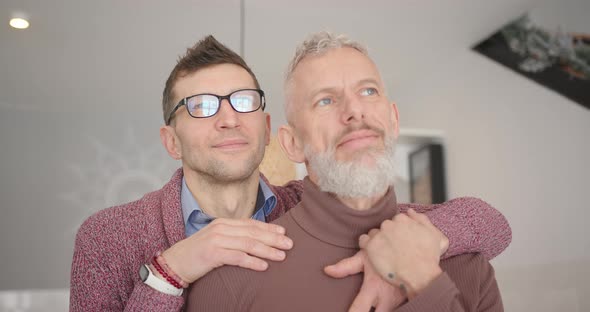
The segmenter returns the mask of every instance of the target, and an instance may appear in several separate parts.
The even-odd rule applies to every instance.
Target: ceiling
[[[458,49],[465,50],[504,24],[539,4],[540,0],[508,0],[488,1],[476,0],[420,1],[316,1],[306,0],[295,2],[283,0],[167,1],[124,1],[114,0],[92,1],[66,0],[43,1],[2,0],[0,6],[0,108],[48,111],[132,111],[137,109],[158,111],[164,83],[178,56],[189,46],[209,32],[238,52],[243,39],[245,58],[271,90],[270,95],[278,98],[280,91],[278,79],[302,34],[324,27],[340,32],[349,32],[378,52],[374,55],[377,60],[392,57],[403,59],[396,64],[395,83],[411,89],[427,72],[436,72],[438,66],[444,66],[445,58]],[[27,13],[32,27],[26,30],[14,30],[7,25],[10,15],[18,11]]]

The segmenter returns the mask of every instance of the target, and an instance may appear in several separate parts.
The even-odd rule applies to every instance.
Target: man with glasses
[[[72,266],[70,311],[180,311],[184,304],[183,289],[217,267],[228,265],[259,271],[267,270],[269,264],[266,260],[279,261],[285,260],[285,250],[292,248],[293,242],[286,236],[284,227],[266,223],[279,217],[299,202],[303,188],[301,181],[293,181],[281,187],[270,185],[258,170],[270,137],[270,116],[263,111],[266,105],[264,95],[253,73],[241,57],[209,36],[187,51],[172,71],[166,83],[163,96],[164,125],[160,130],[160,138],[169,155],[183,163],[163,189],[147,194],[137,201],[104,210],[90,217],[81,227],[77,235]],[[475,199],[464,199],[430,207],[412,206],[421,211],[426,211],[435,224],[449,237],[450,243],[446,256],[469,251],[481,251],[491,258],[505,249],[510,240],[510,229],[503,216],[487,204]],[[494,225],[487,227],[461,216],[485,219]],[[381,298],[389,296],[369,291],[358,296]],[[445,238],[440,232],[438,237],[441,253],[446,249]],[[335,272],[347,270],[346,262],[336,266]],[[456,213],[456,222],[445,221],[448,215]],[[399,205],[404,212],[410,206]],[[470,238],[475,232],[483,235]]]

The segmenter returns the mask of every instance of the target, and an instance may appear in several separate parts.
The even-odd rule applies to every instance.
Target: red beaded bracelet
[[[174,286],[174,287],[178,289],[182,288],[180,284],[173,278],[169,275],[167,273],[159,264],[156,259],[156,257],[155,256],[152,260],[152,264],[161,275],[165,278],[167,282]]]
[[[188,288],[190,284],[186,282],[171,269],[167,263],[165,258],[161,255],[161,251],[156,254],[158,264],[160,264],[163,269],[173,278],[174,278],[182,288]]]
[[[152,264],[161,275],[171,284],[178,289],[183,288],[188,288],[188,283],[184,281],[176,274],[175,274],[167,264],[164,257],[158,252],[152,259]]]

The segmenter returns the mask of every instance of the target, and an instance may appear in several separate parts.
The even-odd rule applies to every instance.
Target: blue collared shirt
[[[181,204],[185,229],[186,238],[195,233],[213,221],[215,218],[210,216],[203,212],[187,186],[184,177],[182,178],[181,197]],[[266,217],[272,212],[276,205],[276,197],[267,184],[260,178],[257,198],[255,207],[255,211],[251,218],[260,221],[266,222]]]

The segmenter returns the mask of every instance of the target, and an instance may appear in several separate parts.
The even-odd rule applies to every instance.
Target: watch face
[[[140,267],[139,273],[140,279],[144,282],[146,281],[149,275],[149,272],[145,264]]]

